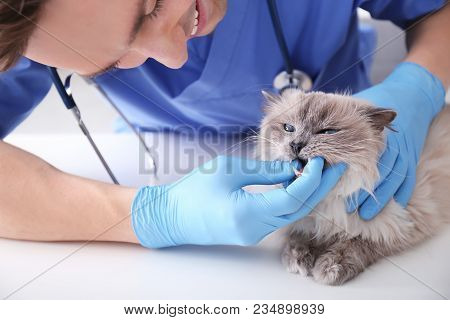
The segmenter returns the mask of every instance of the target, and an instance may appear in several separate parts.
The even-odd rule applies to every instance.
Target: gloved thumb
[[[245,159],[240,168],[242,172],[241,178],[241,187],[247,185],[270,185],[283,183],[292,179],[295,177],[294,168],[299,165],[294,162],[276,160],[278,161],[262,161],[250,159]]]

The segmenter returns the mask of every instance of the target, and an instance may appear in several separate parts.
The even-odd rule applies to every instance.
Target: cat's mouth
[[[299,161],[301,165],[301,168],[298,170],[294,169],[294,174],[295,172],[296,177],[300,177],[304,169],[308,162],[308,159],[303,158],[299,157],[293,159]]]
[[[296,160],[298,160],[301,164],[303,169],[306,165],[307,165],[308,161],[309,160],[301,157],[297,157]]]
[[[296,176],[297,177],[301,176],[302,173],[305,167],[309,161],[309,159],[307,159],[300,157],[296,157],[298,158],[293,159],[293,161],[299,161],[301,165],[301,167],[299,170],[295,169],[294,168],[294,172]],[[326,159],[324,162],[324,167],[328,167],[330,165],[328,161]]]

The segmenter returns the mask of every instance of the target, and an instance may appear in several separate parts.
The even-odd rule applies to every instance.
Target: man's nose
[[[292,141],[290,144],[290,146],[294,154],[298,155],[302,149],[306,146],[306,144],[302,142],[296,142]]]

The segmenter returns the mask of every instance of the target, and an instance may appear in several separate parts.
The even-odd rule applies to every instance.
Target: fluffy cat
[[[265,160],[291,160],[297,158],[304,161],[315,156],[322,156],[328,165],[343,161],[348,164],[348,168],[336,186],[322,202],[306,217],[291,226],[282,256],[282,260],[288,271],[305,276],[310,275],[318,282],[331,285],[339,285],[353,278],[380,258],[400,252],[424,240],[435,233],[442,224],[450,221],[450,198],[448,194],[450,183],[450,108],[445,108],[432,124],[417,170],[415,191],[407,207],[403,208],[392,199],[380,214],[371,221],[362,221],[356,212],[351,214],[346,213],[345,199],[361,188],[371,193],[379,176],[377,167],[379,156],[383,152],[386,132],[396,115],[393,110],[377,108],[364,101],[349,96],[316,92],[306,93],[296,90],[288,90],[281,96],[266,94],[265,116],[262,122],[257,148],[258,157]]]

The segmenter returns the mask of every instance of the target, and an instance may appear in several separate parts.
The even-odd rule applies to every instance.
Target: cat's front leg
[[[309,275],[314,263],[320,249],[311,239],[311,235],[305,233],[299,232],[291,232],[288,237],[286,244],[282,253],[281,259],[283,264],[286,268],[288,272],[297,273],[305,277]]]
[[[317,258],[311,272],[314,280],[320,283],[330,285],[340,285],[352,279],[364,270],[368,266],[377,260],[382,256],[382,251],[376,243],[356,237],[348,240],[338,240],[325,249]]]

